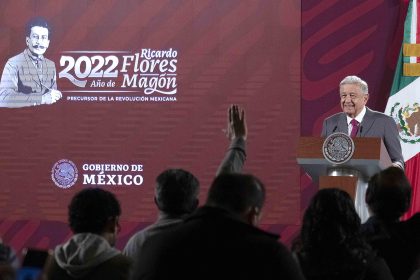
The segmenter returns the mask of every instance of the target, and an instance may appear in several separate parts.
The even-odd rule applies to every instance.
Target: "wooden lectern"
[[[354,200],[358,181],[367,182],[372,175],[392,165],[390,158],[381,138],[369,138],[361,137],[353,138],[355,147],[353,156],[350,160],[343,164],[335,165],[326,160],[323,155],[322,148],[325,138],[323,137],[301,137],[298,144],[297,159],[298,163],[312,179],[315,182],[319,182],[319,189],[326,188],[337,187],[349,193]]]

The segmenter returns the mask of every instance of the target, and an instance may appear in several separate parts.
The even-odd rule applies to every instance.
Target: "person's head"
[[[349,117],[354,118],[362,111],[369,98],[368,90],[368,86],[366,82],[360,78],[356,76],[346,76],[340,83],[339,87],[340,97],[340,101],[341,107],[344,113],[346,113]]]
[[[1,280],[12,279],[16,279],[16,273],[18,270],[20,266],[19,258],[17,256],[14,249],[11,247],[7,245],[2,243],[1,238],[0,241],[0,278]]]
[[[231,173],[219,175],[215,178],[209,190],[206,205],[221,208],[240,218],[244,221],[255,226],[258,225],[261,216],[261,212],[265,199],[265,188],[263,184],[259,179],[252,175]]]
[[[26,44],[31,53],[35,56],[39,56],[43,55],[49,46],[50,40],[50,27],[46,20],[40,17],[31,19],[26,26]]]
[[[304,214],[301,230],[301,237],[302,246],[308,248],[337,247],[352,239],[358,233],[361,223],[360,219],[354,207],[354,203],[349,194],[344,191],[334,188],[320,189],[311,200],[309,205]]]
[[[196,209],[198,205],[199,183],[198,179],[194,175],[187,171],[180,169],[167,169],[160,174],[156,179],[155,196],[155,202],[159,210],[169,215],[178,216],[190,213]]]
[[[390,167],[381,171],[370,178],[367,189],[365,199],[372,214],[381,219],[392,221],[398,220],[408,209],[410,205],[411,195],[411,186],[403,170],[396,167]]]
[[[87,188],[77,193],[72,199],[68,208],[69,209],[68,218],[70,227],[74,233],[92,233],[100,235],[106,238],[112,246],[115,245],[117,234],[120,228],[119,223],[119,217],[121,214],[121,208],[119,203],[114,194],[108,191],[98,188]]]

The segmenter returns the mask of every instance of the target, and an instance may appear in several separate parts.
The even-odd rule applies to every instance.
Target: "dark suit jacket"
[[[392,162],[400,162],[404,167],[404,159],[403,159],[400,141],[399,134],[396,124],[392,118],[392,117],[380,112],[371,110],[366,107],[366,113],[361,123],[356,137],[381,137],[387,150]],[[342,132],[348,134],[348,128],[346,114],[341,112],[324,119],[321,136],[325,137],[336,132]]]
[[[299,280],[304,279],[297,264],[286,247],[277,241],[278,236],[268,233],[234,218],[227,211],[217,208],[205,206],[198,210],[181,225],[151,238],[144,244],[143,251],[138,262],[140,271],[138,279],[153,279],[157,280],[178,279],[188,280],[241,279],[258,279],[262,280],[269,279]]]
[[[406,280],[416,269],[420,269],[420,213],[417,213],[408,220],[399,222],[400,221],[391,222],[381,221],[374,216],[369,218],[367,222],[362,225],[362,232],[368,241],[377,252],[379,256],[383,257],[387,263],[393,275],[395,280]]]

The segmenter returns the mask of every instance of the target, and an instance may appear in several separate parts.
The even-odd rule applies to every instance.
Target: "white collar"
[[[366,106],[364,106],[364,107],[360,113],[353,119],[355,119],[360,123],[361,123],[367,110],[366,111]],[[349,125],[352,119],[352,118],[347,115],[347,124]]]
[[[30,48],[26,48],[25,50],[27,54],[33,61],[38,61],[36,60],[42,61],[44,58],[44,56],[42,55],[37,56],[33,55],[29,49]]]

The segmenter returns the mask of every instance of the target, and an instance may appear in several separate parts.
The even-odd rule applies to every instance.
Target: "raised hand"
[[[247,127],[246,122],[245,113],[244,109],[235,104],[234,104],[229,107],[228,112],[227,136],[232,141],[234,138],[238,138],[242,137],[245,141],[247,137]]]

